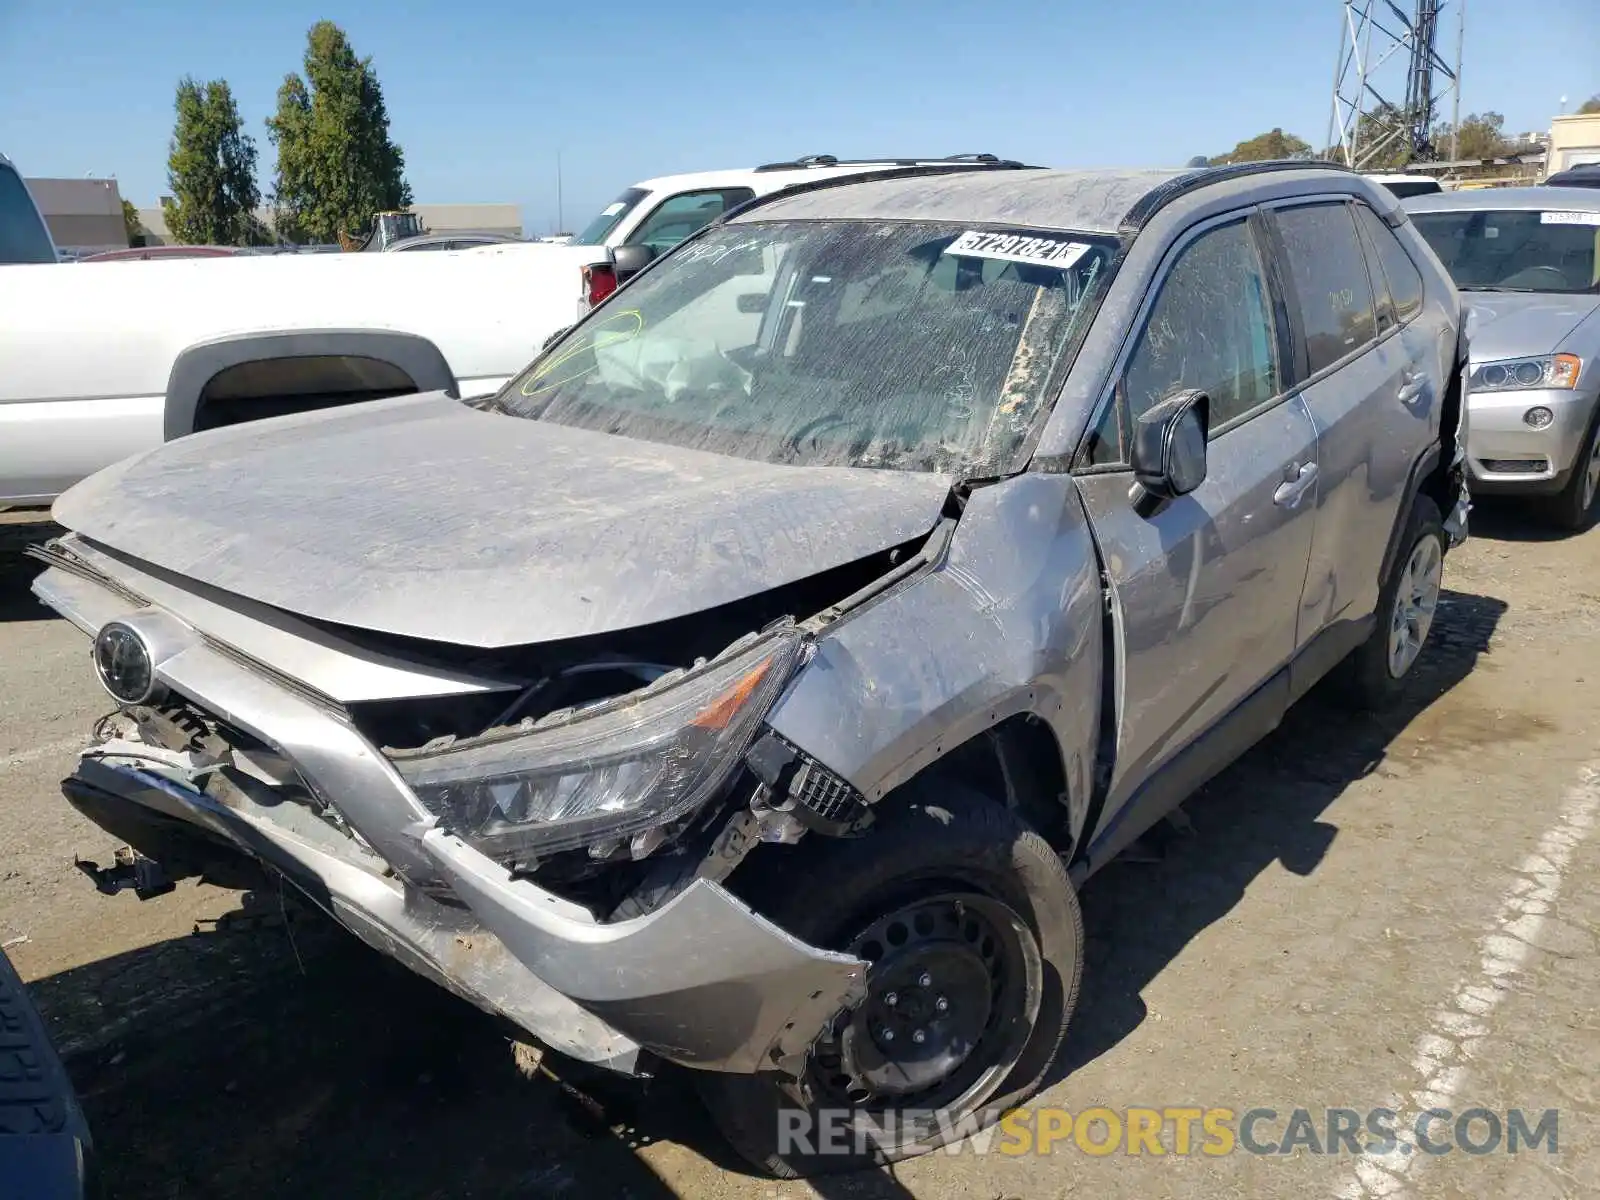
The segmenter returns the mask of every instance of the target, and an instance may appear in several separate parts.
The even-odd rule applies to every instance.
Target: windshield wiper
[[[1501,293],[1534,293],[1542,290],[1529,287],[1515,287],[1484,285],[1458,285],[1458,291]]]

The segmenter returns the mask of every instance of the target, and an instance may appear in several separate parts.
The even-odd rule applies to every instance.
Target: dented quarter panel
[[[773,728],[875,800],[960,743],[1018,713],[1032,713],[1049,724],[1059,742],[1075,812],[1087,791],[1099,716],[1102,659],[1100,586],[1095,554],[1075,483],[1070,476],[1030,473],[973,492],[944,560],[887,598],[834,627],[819,639],[816,652],[768,719]]]

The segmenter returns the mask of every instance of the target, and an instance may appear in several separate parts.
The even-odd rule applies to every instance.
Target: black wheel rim
[[[846,950],[870,962],[865,1000],[839,1016],[814,1047],[807,1074],[813,1102],[878,1117],[901,1112],[958,1118],[977,1109],[997,1092],[1026,1046],[1037,1016],[1042,992],[1043,964],[1033,932],[1010,907],[992,898],[973,893],[952,893],[919,898],[881,915],[857,935]],[[903,1129],[900,1137],[923,1137],[930,1131]]]

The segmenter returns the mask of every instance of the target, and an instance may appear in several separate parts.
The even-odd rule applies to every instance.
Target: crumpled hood
[[[108,468],[67,491],[53,507],[56,520],[97,543],[193,579],[312,619],[441,642],[487,647],[535,643],[640,626],[705,610],[866,557],[927,533],[937,521],[951,481],[941,476],[876,470],[771,465],[478,411],[438,393],[240,425],[187,437]]]
[[[1564,295],[1522,293],[1484,293],[1464,292],[1463,298],[1469,306],[1468,330],[1471,341],[1471,360],[1477,363],[1553,353],[1578,326],[1595,312],[1600,297],[1586,294]]]

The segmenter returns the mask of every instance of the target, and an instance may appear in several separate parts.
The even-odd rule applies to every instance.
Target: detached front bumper
[[[1469,407],[1468,465],[1471,487],[1480,494],[1547,494],[1559,492],[1567,483],[1592,420],[1597,401],[1594,396],[1568,390],[1470,392]],[[1552,422],[1543,428],[1534,428],[1524,418],[1535,407],[1550,410]]]
[[[277,871],[362,940],[489,1011],[506,1017],[552,1048],[582,1060],[633,1072],[642,1050],[690,1067],[744,1073],[765,1069],[802,1052],[839,1008],[856,1000],[866,973],[862,960],[807,945],[766,920],[718,884],[699,879],[653,913],[612,924],[510,872],[436,824],[384,757],[342,717],[340,708],[185,626],[155,670],[170,692],[265,743],[294,767],[306,786],[339,814],[351,832],[344,832],[301,803],[264,801],[245,790],[217,792],[141,761],[136,750],[113,742],[89,750],[64,788],[70,800],[108,830],[180,829],[243,852]],[[111,620],[181,622],[91,569],[63,563],[47,570],[33,585],[38,597],[91,635]]]

